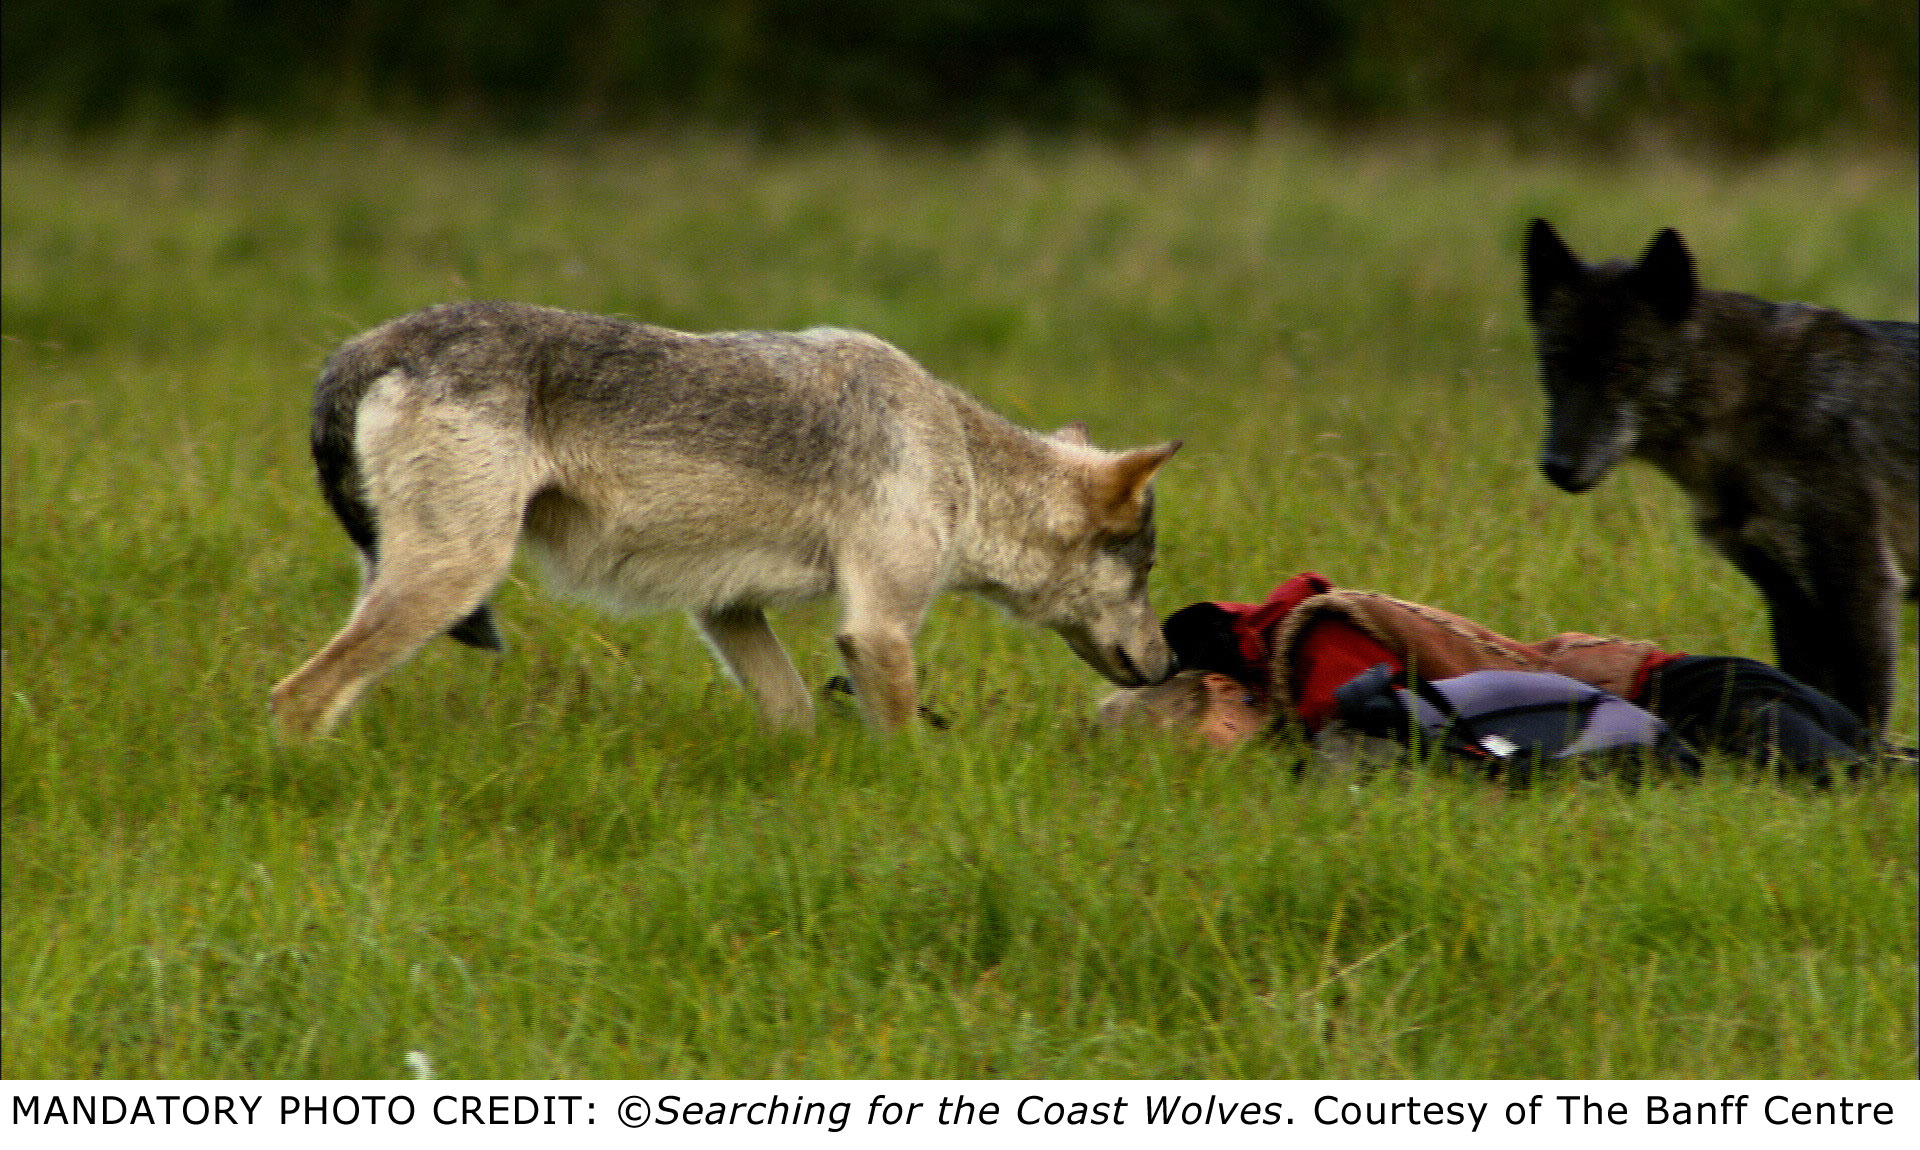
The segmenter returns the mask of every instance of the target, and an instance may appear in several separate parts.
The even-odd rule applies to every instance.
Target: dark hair
[[[1231,614],[1214,602],[1196,602],[1175,612],[1163,622],[1163,633],[1182,670],[1211,671],[1226,675],[1242,683],[1259,683],[1265,680],[1264,671],[1249,664],[1242,653]]]

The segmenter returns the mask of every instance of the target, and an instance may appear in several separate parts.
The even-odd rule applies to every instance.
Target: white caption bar
[[[1771,1146],[1904,1147],[1920,1144],[1920,1083],[1909,1081],[1787,1082],[1518,1082],[736,1081],[702,1082],[421,1081],[401,1082],[4,1082],[8,1146],[247,1147],[353,1146],[357,1149],[516,1146],[562,1134],[570,1147],[851,1146],[972,1146],[990,1138],[997,1149],[1072,1145],[1214,1147],[1505,1146],[1616,1147],[1630,1137],[1636,1149],[1716,1146],[1736,1136],[1745,1150]]]

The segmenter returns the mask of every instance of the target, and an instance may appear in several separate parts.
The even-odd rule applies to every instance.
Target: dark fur
[[[1668,473],[1692,498],[1700,531],[1753,581],[1769,604],[1778,661],[1783,670],[1840,700],[1877,726],[1884,723],[1895,696],[1899,596],[1914,587],[1920,443],[1920,372],[1914,323],[1857,320],[1834,310],[1700,289],[1685,243],[1671,228],[1660,233],[1636,263],[1582,264],[1544,220],[1534,220],[1526,243],[1526,295],[1550,407],[1541,468],[1555,484],[1573,493],[1591,489],[1622,456],[1638,456]]]

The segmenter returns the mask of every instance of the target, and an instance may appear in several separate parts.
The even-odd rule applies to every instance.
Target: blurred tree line
[[[1606,140],[1645,124],[1738,148],[1760,148],[1836,134],[1914,142],[1919,49],[1915,0],[704,0],[7,0],[3,9],[5,110],[85,127],[144,117],[312,119],[344,114],[456,115],[525,128],[700,122],[782,129],[845,123],[966,134],[1005,126],[1121,132],[1173,122],[1247,120],[1273,109],[1337,124],[1397,121],[1491,123],[1525,136]]]

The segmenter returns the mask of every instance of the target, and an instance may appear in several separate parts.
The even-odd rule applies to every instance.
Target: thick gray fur
[[[439,632],[481,647],[500,643],[486,602],[522,542],[556,587],[623,612],[685,609],[772,725],[809,724],[811,699],[767,624],[764,609],[834,594],[846,612],[837,641],[863,706],[879,726],[900,727],[916,712],[910,641],[937,590],[970,589],[1063,636],[1080,656],[1114,681],[1131,685],[1164,679],[1171,663],[1145,590],[1155,539],[1149,480],[1178,444],[1114,454],[1092,447],[1077,426],[1047,437],[1008,424],[874,336],[842,330],[689,334],[620,319],[503,302],[439,306],[396,319],[347,343],[328,360],[315,397],[313,446],[325,496],[366,561],[368,581],[349,625],[307,665],[274,688],[275,716],[292,735],[327,730],[370,680]]]

